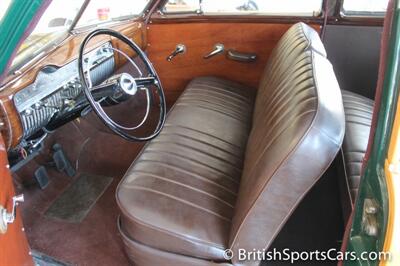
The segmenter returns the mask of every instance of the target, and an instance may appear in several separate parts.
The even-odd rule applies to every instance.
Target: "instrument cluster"
[[[50,122],[62,118],[75,111],[79,104],[78,99],[83,97],[82,87],[78,73],[78,60],[76,59],[63,67],[51,66],[47,66],[40,71],[34,83],[16,93],[13,100],[20,117],[23,128],[24,139],[30,137],[41,129],[46,127]],[[85,54],[84,63],[84,69],[90,68],[90,77],[93,85],[99,84],[105,80],[113,74],[115,66],[115,61],[111,43],[107,42],[99,47]]]

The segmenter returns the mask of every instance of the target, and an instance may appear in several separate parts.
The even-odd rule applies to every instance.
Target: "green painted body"
[[[386,71],[384,79],[381,102],[379,112],[377,126],[373,142],[372,151],[362,178],[359,189],[359,193],[355,208],[355,214],[352,225],[350,236],[348,240],[347,251],[355,251],[360,256],[363,251],[382,251],[384,243],[388,219],[388,195],[384,168],[389,146],[390,138],[393,126],[399,92],[400,72],[399,64],[400,60],[400,10],[395,8],[389,41],[389,46],[386,63]],[[368,198],[376,200],[379,205],[379,210],[377,215],[378,229],[378,237],[367,236],[362,227],[362,221],[364,200]],[[343,265],[378,265],[380,261],[363,261],[346,261]],[[395,0],[394,6],[398,8],[399,0]]]
[[[42,0],[12,0],[10,5],[8,9],[0,23],[0,68],[0,73],[3,74],[9,60],[15,49],[18,44],[44,1]]]

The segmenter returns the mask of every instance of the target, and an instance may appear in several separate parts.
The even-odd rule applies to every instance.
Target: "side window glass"
[[[342,11],[345,16],[363,16],[374,17],[384,16],[385,14],[388,3],[388,0],[344,0],[343,4]]]
[[[194,13],[200,11],[200,1],[198,0],[169,0],[164,7],[163,11],[166,13]]]
[[[308,17],[321,15],[322,4],[322,0],[256,0],[178,0],[169,0],[166,4],[163,11],[166,13],[186,13],[191,12],[202,13],[206,15],[272,15],[270,16],[279,15],[306,16]]]

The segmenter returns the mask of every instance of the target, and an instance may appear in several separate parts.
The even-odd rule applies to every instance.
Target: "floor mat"
[[[46,217],[53,218],[74,223],[79,223],[84,219],[96,202],[111,183],[113,179],[111,177],[107,177],[83,174],[75,180],[61,195],[61,196],[54,201],[45,214]]]
[[[54,258],[37,251],[31,251],[32,253],[32,257],[34,261],[35,265],[40,266],[70,266],[71,264],[63,262],[62,262]]]

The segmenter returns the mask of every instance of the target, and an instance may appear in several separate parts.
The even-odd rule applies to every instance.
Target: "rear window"
[[[388,2],[388,0],[344,0],[343,5],[343,14],[347,16],[372,16],[370,17],[379,16],[384,16],[387,8]]]
[[[164,7],[163,12],[166,13],[187,13],[191,12],[208,15],[225,15],[229,14],[240,15],[269,15],[273,16],[275,15],[312,16],[318,16],[321,14],[322,0],[256,0],[179,0],[169,0]]]

